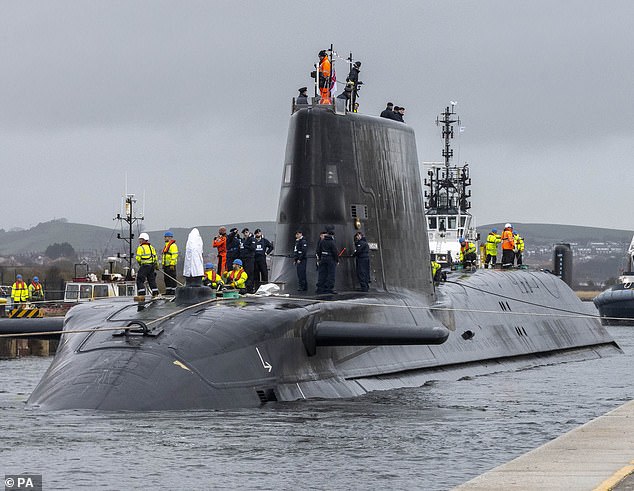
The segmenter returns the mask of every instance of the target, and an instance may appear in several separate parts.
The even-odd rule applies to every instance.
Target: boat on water
[[[444,270],[452,270],[463,267],[459,264],[460,248],[459,238],[463,237],[468,241],[474,243],[479,251],[479,235],[476,229],[474,218],[470,212],[471,182],[469,166],[466,162],[463,166],[452,165],[453,152],[451,141],[454,137],[454,125],[461,123],[455,111],[455,104],[451,103],[436,121],[436,125],[442,125],[442,136],[445,144],[441,155],[445,158],[443,162],[423,162],[425,173],[423,183],[425,187],[424,197],[430,253],[434,255],[436,260]],[[480,255],[478,255],[478,265],[480,260]]]
[[[599,311],[603,324],[607,325],[626,324],[634,324],[634,236],[628,248],[627,263],[628,261],[627,270],[620,275],[617,283],[594,298],[593,302]]]
[[[109,258],[110,266],[98,279],[96,274],[90,272],[86,264],[75,264],[75,272],[72,281],[66,282],[65,286],[63,302],[67,304],[72,304],[92,301],[100,299],[123,296],[132,297],[136,296],[136,283],[132,280],[126,280],[125,276],[119,273],[113,273],[113,266],[118,258]],[[85,268],[84,274],[78,274],[78,268]]]
[[[421,385],[430,380],[493,372],[513,367],[600,357],[621,351],[596,316],[588,315],[574,292],[556,276],[543,271],[478,269],[474,272],[455,273],[451,279],[436,286],[431,279],[429,245],[425,239],[427,227],[414,131],[410,126],[396,121],[344,110],[317,98],[292,106],[276,223],[276,251],[270,276],[282,291],[274,295],[219,298],[195,276],[186,275],[187,285],[177,288],[175,297],[133,303],[129,298],[116,298],[78,305],[68,312],[60,345],[54,360],[27,402],[45,409],[154,410],[253,407],[275,401],[355,397],[371,391]],[[342,252],[336,272],[335,293],[321,294],[299,291],[293,251],[296,230],[309,239],[308,282],[314,284],[316,237],[327,227],[333,229],[339,250],[353,250],[353,234],[362,230],[370,244],[370,292],[358,291],[354,258]]]

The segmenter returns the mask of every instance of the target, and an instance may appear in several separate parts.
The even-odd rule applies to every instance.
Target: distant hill
[[[106,255],[119,251],[124,252],[124,241],[117,239],[117,232],[126,235],[128,231],[122,231],[118,225],[110,229],[104,227],[82,224],[70,223],[64,219],[60,219],[42,223],[26,230],[18,230],[10,231],[0,230],[0,256],[30,254],[42,254],[50,244],[69,242],[77,252],[87,252]],[[275,222],[246,222],[226,225],[230,227],[235,226],[241,230],[246,226],[252,231],[256,228],[261,228],[265,236],[273,237],[275,230]],[[213,236],[217,234],[218,226],[200,226],[198,228],[203,238],[206,253],[211,251],[211,241]],[[173,228],[172,230],[178,243],[184,245],[191,228]],[[162,245],[164,230],[156,231],[146,231],[150,236],[152,244]],[[134,233],[138,234],[135,226]]]
[[[0,256],[36,253],[42,254],[50,244],[69,242],[77,252],[83,251],[106,255],[118,251],[124,251],[124,241],[117,239],[117,233],[126,234],[118,227],[108,228],[84,224],[71,223],[63,219],[41,223],[27,230],[6,231],[0,229]],[[630,230],[618,230],[601,228],[565,225],[514,223],[515,228],[521,232],[528,245],[550,245],[560,242],[568,242],[584,244],[590,241],[597,242],[611,241],[629,245],[634,232]],[[253,230],[260,227],[269,239],[274,240],[275,222],[270,221],[262,222],[245,222],[233,224],[226,224],[229,228],[234,226],[242,230],[245,226]],[[205,253],[212,252],[211,240],[217,233],[219,225],[204,225],[198,227],[204,241]],[[178,243],[184,245],[191,228],[172,228]],[[504,223],[482,225],[478,230],[484,239],[493,226],[502,231]],[[161,245],[164,230],[150,231],[151,243]]]

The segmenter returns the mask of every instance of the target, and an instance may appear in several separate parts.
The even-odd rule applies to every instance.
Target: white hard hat
[[[146,233],[141,233],[139,236],[140,241],[141,239],[149,242],[149,235]]]
[[[512,225],[510,223],[506,223],[505,226],[505,228],[512,228]]]

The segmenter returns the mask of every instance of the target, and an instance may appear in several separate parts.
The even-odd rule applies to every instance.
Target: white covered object
[[[202,277],[204,274],[203,251],[203,241],[197,228],[193,228],[189,234],[186,245],[185,258],[183,273],[184,277]]]

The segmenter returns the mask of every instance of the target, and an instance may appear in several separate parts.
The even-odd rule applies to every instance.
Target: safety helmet
[[[505,226],[505,228],[513,228],[511,224],[510,223],[506,223]]]
[[[497,233],[497,228],[493,228],[492,231],[492,233]]]
[[[21,274],[17,274],[19,275],[16,275],[16,279],[22,279],[22,275]]]
[[[233,262],[234,266],[236,263],[237,265],[242,266],[243,264],[241,260],[239,259],[235,259]]]
[[[465,242],[465,238],[464,237],[460,237],[459,240],[460,243],[464,243]]]
[[[34,276],[33,279],[33,281],[38,282],[39,280],[40,279],[36,276]]]
[[[146,233],[141,233],[139,236],[139,240],[142,240],[149,241],[149,235]]]
[[[174,235],[171,231],[167,231],[164,233],[164,237],[173,237]]]
[[[214,268],[214,264],[212,263],[206,263],[204,267],[206,268],[204,269],[212,269]]]

